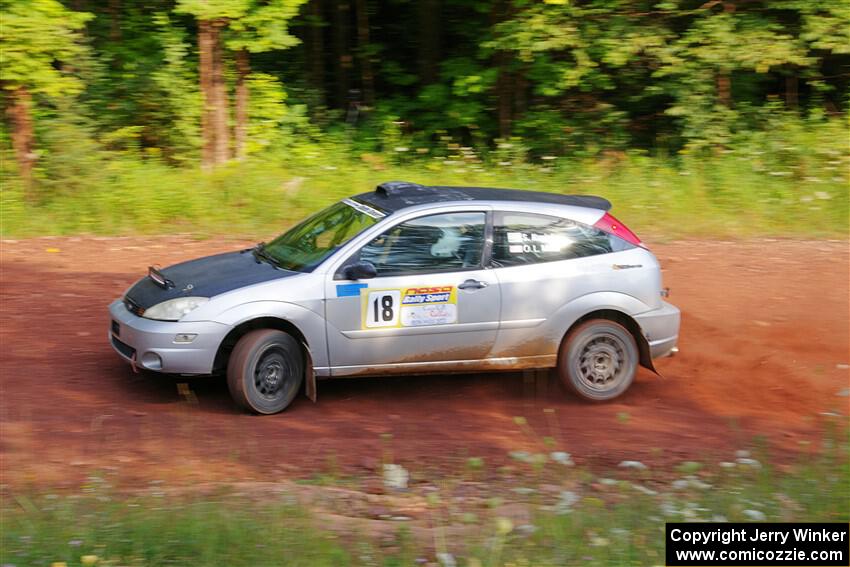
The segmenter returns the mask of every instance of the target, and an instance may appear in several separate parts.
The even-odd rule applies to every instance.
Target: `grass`
[[[223,234],[269,238],[306,215],[342,197],[370,189],[383,180],[402,179],[429,184],[460,184],[511,187],[554,192],[604,195],[614,203],[613,213],[641,234],[656,237],[749,237],[753,236],[848,237],[848,155],[826,155],[808,161],[796,158],[793,166],[765,162],[763,156],[731,152],[706,158],[665,158],[626,154],[610,160],[572,161],[558,157],[538,166],[510,160],[483,162],[468,153],[438,158],[391,159],[379,156],[352,157],[350,153],[309,151],[279,159],[268,156],[226,166],[211,173],[120,157],[80,166],[80,174],[57,180],[45,178],[38,184],[34,197],[26,198],[19,181],[7,171],[4,175],[0,209],[4,239],[41,235],[190,233],[203,238]]]
[[[120,501],[92,498],[44,500],[39,500],[41,511],[27,514],[7,513],[4,531],[3,565],[49,565],[54,562],[64,562],[68,565],[82,565],[82,557],[94,555],[102,559],[98,565],[274,565],[284,556],[288,565],[319,566],[347,565],[349,555],[332,537],[312,528],[302,510],[290,505],[242,505],[232,500],[217,500],[176,502],[153,498],[132,498]]]
[[[102,476],[93,476],[79,494],[18,493],[4,487],[1,564],[20,566],[64,562],[68,567],[91,564],[101,565],[189,566],[230,565],[390,566],[423,563],[476,567],[608,564],[613,565],[642,565],[663,564],[665,521],[849,521],[850,474],[847,436],[838,442],[825,442],[823,451],[792,466],[774,467],[741,452],[729,463],[684,462],[668,470],[616,469],[605,474],[555,463],[529,459],[527,472],[521,462],[511,474],[489,484],[469,479],[470,471],[458,472],[456,477],[421,484],[430,487],[426,497],[417,494],[417,486],[390,498],[395,503],[418,499],[426,503],[416,532],[406,521],[381,520],[382,534],[356,523],[334,529],[315,507],[298,503],[296,494],[263,486],[252,492],[225,489],[201,495],[188,490],[167,490],[162,486],[128,495],[111,490]],[[357,502],[343,499],[336,517],[356,516]],[[527,511],[525,519],[517,518],[516,505]],[[486,464],[475,461],[475,477]],[[318,498],[320,508],[333,493]]]

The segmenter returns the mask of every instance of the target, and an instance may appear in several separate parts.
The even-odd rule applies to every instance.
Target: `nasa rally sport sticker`
[[[360,294],[361,300],[362,328],[369,329],[415,327],[450,324],[457,323],[457,295],[455,286],[420,286],[414,287],[376,290],[372,289],[363,289]]]

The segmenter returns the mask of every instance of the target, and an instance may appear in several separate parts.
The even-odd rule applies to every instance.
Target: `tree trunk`
[[[12,126],[11,133],[12,143],[19,169],[19,173],[28,192],[32,184],[32,174],[36,156],[34,152],[34,140],[33,123],[31,114],[32,100],[29,91],[24,87],[19,87],[8,95],[11,99],[11,104],[5,109]]]
[[[352,65],[352,58],[349,52],[348,32],[350,21],[350,6],[348,0],[338,0],[334,14],[334,49],[336,61],[336,101],[338,108],[347,109],[350,85],[349,73]]]
[[[110,26],[109,38],[111,42],[117,43],[121,41],[121,0],[109,0],[108,7]]]
[[[318,104],[321,105],[325,103],[325,89],[324,85],[325,75],[324,56],[325,58],[324,47],[323,10],[322,0],[313,0],[310,5],[310,13],[311,17],[309,35],[309,48],[308,55],[310,59],[311,81],[317,92]]]
[[[419,78],[424,86],[437,82],[437,63],[440,59],[440,0],[419,0],[416,7],[420,10],[418,15],[419,27]]]
[[[523,67],[516,71],[514,90],[514,119],[519,118],[524,115],[528,107],[527,93],[528,89],[528,81],[525,68]]]
[[[731,81],[729,73],[725,71],[718,71],[716,78],[717,94],[719,102],[724,106],[730,109],[732,105],[731,94]]]
[[[236,158],[241,160],[245,157],[246,149],[248,117],[249,89],[248,90],[247,78],[250,72],[250,65],[249,54],[247,50],[243,48],[236,53],[236,63],[237,79],[235,93],[235,106],[236,122],[234,130],[234,146]]]
[[[417,4],[419,12],[418,16],[419,38],[419,74],[422,85],[427,85],[436,82],[438,77],[438,66],[440,46],[440,0],[420,0]]]
[[[109,18],[109,41],[113,46],[117,46],[121,44],[122,38],[121,17],[122,11],[121,0],[109,0],[107,10]],[[123,52],[119,49],[112,49],[112,55],[109,63],[112,69],[116,71],[120,70],[122,66]]]
[[[724,70],[718,70],[716,77],[716,84],[718,100],[724,106],[728,108],[732,108],[731,81],[730,71]],[[736,10],[736,4],[732,1],[726,1],[722,3],[724,13],[729,14],[734,14]]]
[[[795,75],[788,75],[785,79],[785,100],[786,106],[790,109],[798,109],[798,96],[799,88],[798,77]]]
[[[198,34],[199,58],[199,79],[202,98],[201,128],[202,132],[202,168],[211,169],[215,164],[215,131],[213,126],[215,122],[214,109],[215,99],[212,86],[213,66],[213,42],[212,23],[206,19],[198,22],[199,27]]]
[[[509,68],[511,57],[507,51],[496,51],[493,55],[493,64],[497,70],[498,75],[496,80],[495,89],[499,135],[502,139],[511,135],[513,101],[512,92],[513,81]],[[510,4],[504,0],[500,0],[493,3],[490,14],[491,27],[510,18]]]
[[[498,71],[496,87],[499,132],[500,138],[506,138],[510,136],[512,123],[512,78],[509,72],[506,68],[506,63],[508,56],[505,52],[499,52],[496,56],[496,64]]]
[[[224,73],[223,47],[221,37],[221,31],[225,24],[224,20],[215,20],[213,24],[213,53],[212,78],[215,143],[214,144],[214,163],[218,165],[226,162],[230,157],[229,114],[229,106],[226,83]]]
[[[363,99],[366,106],[371,108],[374,104],[374,77],[369,49],[369,21],[367,0],[357,0],[356,7],[358,48],[361,76],[361,85],[363,92]]]

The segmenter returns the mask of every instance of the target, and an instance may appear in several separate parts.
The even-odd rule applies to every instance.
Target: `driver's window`
[[[471,269],[480,267],[484,242],[485,212],[460,212],[429,215],[398,224],[374,239],[359,251],[359,261],[369,261],[376,266],[377,276],[402,275]]]

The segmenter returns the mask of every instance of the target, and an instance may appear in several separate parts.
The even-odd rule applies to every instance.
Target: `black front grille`
[[[129,297],[125,296],[124,299],[124,303],[127,309],[132,313],[138,316],[142,316],[145,311],[145,309],[140,306]]]
[[[120,326],[118,322],[112,319],[111,324],[111,329],[112,333],[116,336],[120,336]]]
[[[135,349],[119,340],[118,338],[113,335],[111,338],[113,346],[123,355],[128,358],[132,359],[136,353]]]

